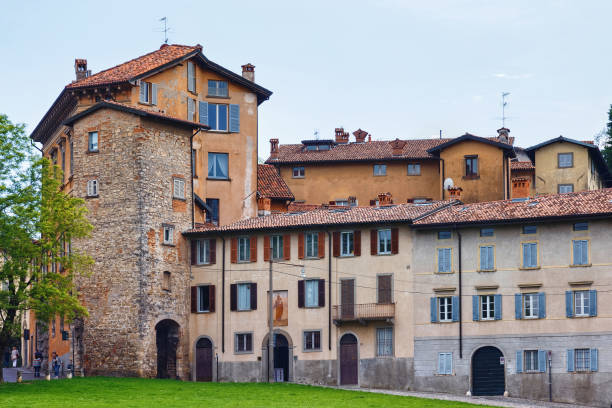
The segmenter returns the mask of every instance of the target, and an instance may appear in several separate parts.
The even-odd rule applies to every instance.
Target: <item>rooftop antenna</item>
[[[507,104],[506,99],[506,97],[510,95],[510,93],[508,92],[502,92],[502,128],[505,128],[505,122],[506,118],[505,113],[505,108]]]
[[[319,131],[320,130],[316,129],[315,128],[314,133],[315,140],[319,140]]]
[[[163,30],[160,31],[164,33],[164,43],[167,44],[168,44],[168,32],[170,32],[170,28],[167,27],[167,17],[164,16],[163,18],[159,19],[160,23],[162,20],[164,24],[164,26]]]

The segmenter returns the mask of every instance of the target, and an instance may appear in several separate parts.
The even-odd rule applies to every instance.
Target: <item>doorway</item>
[[[340,385],[358,385],[358,342],[356,336],[352,334],[344,334],[340,341]]]
[[[475,352],[472,358],[472,394],[476,396],[484,396],[503,395],[505,390],[505,367],[502,352],[495,347],[487,346],[479,349]]]
[[[161,321],[155,326],[156,332],[157,360],[157,378],[170,378],[177,379],[176,355],[179,337],[179,326],[174,320],[166,319]]]
[[[355,283],[354,279],[341,279],[341,318],[353,318],[355,305],[354,306],[355,294]]]
[[[274,374],[275,382],[285,382],[289,380],[289,344],[287,338],[283,334],[277,333],[274,336],[274,353],[273,357],[274,363]]]
[[[209,382],[213,380],[213,346],[211,340],[207,338],[200,338],[196,344],[196,381],[203,382]]]

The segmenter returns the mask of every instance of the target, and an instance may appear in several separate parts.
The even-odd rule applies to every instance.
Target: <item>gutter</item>
[[[326,231],[328,238],[328,299],[329,297],[328,306],[328,347],[331,352],[332,346],[332,333],[331,335],[332,327],[332,236],[329,230]]]
[[[459,339],[459,358],[462,359],[462,343],[463,339],[462,328],[462,237],[460,232],[455,228],[458,239],[458,293],[459,297],[458,306]]]
[[[221,289],[222,299],[221,318],[222,328],[221,332],[222,342],[222,353],[226,352],[225,351],[225,264],[226,260],[225,253],[225,238],[221,236],[222,244],[222,282]],[[219,374],[217,372],[217,378],[219,378]]]

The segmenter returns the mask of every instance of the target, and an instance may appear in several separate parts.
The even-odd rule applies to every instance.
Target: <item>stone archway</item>
[[[156,335],[157,357],[157,378],[168,378],[177,379],[178,377],[177,364],[177,350],[179,342],[179,327],[178,323],[170,319],[164,319],[155,325]]]
[[[269,359],[268,348],[268,333],[264,338],[262,344],[262,381],[267,381],[268,377],[271,381],[275,381],[275,368],[283,369],[282,379],[285,383],[293,381],[294,375],[294,369],[293,344],[291,336],[284,330],[274,329],[274,347],[272,359]]]
[[[504,395],[505,389],[505,366],[502,360],[504,356],[501,350],[496,347],[490,346],[486,346],[480,348],[474,352],[471,360],[472,364],[472,394],[476,396],[485,396]]]

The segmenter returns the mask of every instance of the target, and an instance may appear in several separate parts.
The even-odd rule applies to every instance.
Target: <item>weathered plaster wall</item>
[[[590,189],[598,185],[599,176],[592,176],[590,169],[590,160],[587,148],[571,143],[558,142],[543,147],[535,151],[536,175],[536,189],[538,193],[550,193],[554,194],[558,193],[558,184],[572,184],[574,187],[574,191],[582,191]],[[573,166],[568,168],[558,168],[558,153],[573,153]]]

